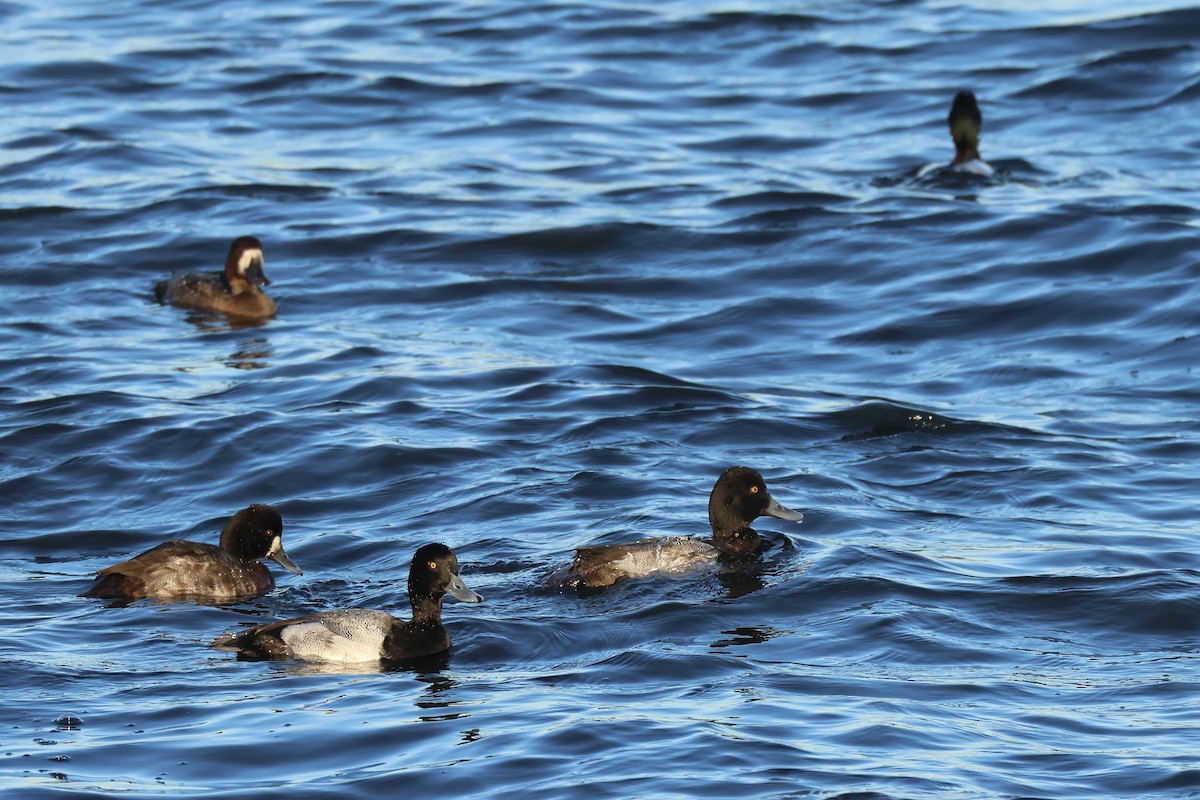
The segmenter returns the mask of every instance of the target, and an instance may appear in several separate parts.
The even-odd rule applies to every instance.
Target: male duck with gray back
[[[989,177],[995,175],[995,170],[980,157],[979,144],[982,125],[982,117],[974,93],[963,90],[955,96],[948,118],[948,123],[955,148],[955,157],[949,166],[952,171]]]
[[[216,649],[235,652],[241,660],[299,660],[348,663],[383,662],[424,657],[443,652],[451,646],[450,636],[442,621],[443,598],[447,593],[464,602],[481,603],[484,598],[468,588],[461,578],[456,554],[444,544],[434,543],[419,548],[412,559],[408,579],[408,594],[412,612],[411,621],[401,620],[381,610],[351,609],[319,612],[302,617],[270,622],[219,637],[212,644]]]
[[[149,597],[169,601],[188,600],[223,602],[254,598],[275,588],[274,578],[260,559],[270,559],[296,575],[304,574],[287,556],[282,545],[282,518],[275,508],[266,504],[252,504],[232,517],[222,531],[219,545],[181,540],[165,542],[130,559],[100,571],[92,587],[80,596],[132,600]]]
[[[196,310],[221,313],[231,316],[250,319],[262,319],[275,315],[276,303],[258,287],[271,284],[263,272],[264,257],[261,242],[253,236],[241,236],[232,243],[222,273],[198,273],[176,272],[167,280],[158,282],[155,289],[156,297],[160,303]]]
[[[621,580],[660,574],[682,574],[698,568],[715,565],[721,558],[744,558],[757,556],[763,548],[762,538],[748,525],[759,516],[766,515],[789,521],[802,521],[804,515],[781,506],[770,494],[761,475],[751,468],[738,466],[726,469],[717,480],[710,494],[708,512],[712,535],[711,541],[679,536],[657,538],[626,544],[579,547],[569,568],[550,577],[551,583],[562,586],[595,588],[609,586]]]

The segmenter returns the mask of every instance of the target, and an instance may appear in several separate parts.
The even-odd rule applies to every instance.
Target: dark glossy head
[[[753,520],[764,514],[786,520],[801,521],[804,515],[786,508],[772,498],[761,475],[753,469],[746,467],[731,467],[723,472],[714,486],[709,498],[709,517],[715,538],[719,538],[724,534],[731,534],[747,528]]]
[[[290,559],[284,551],[281,540],[283,523],[280,515],[274,507],[266,504],[253,504],[234,515],[222,531],[220,542],[222,548],[245,562],[266,558],[270,559],[297,575],[304,574]]]
[[[982,117],[974,94],[970,91],[960,91],[955,97],[948,118],[948,123],[957,154],[956,160],[966,160],[970,158],[978,158],[978,148],[982,124]]]
[[[262,243],[254,236],[243,236],[236,239],[230,247],[225,266],[225,275],[231,286],[243,281],[253,286],[270,285],[270,281],[263,272],[264,261]]]
[[[415,611],[420,603],[432,601],[439,605],[445,593],[449,593],[459,600],[465,602],[483,602],[483,597],[469,589],[464,583],[459,575],[459,568],[455,553],[443,543],[426,544],[418,549],[412,560],[408,582],[408,592]]]

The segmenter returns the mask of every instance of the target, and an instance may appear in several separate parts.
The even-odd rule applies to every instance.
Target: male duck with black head
[[[271,285],[263,271],[264,258],[261,242],[253,236],[241,236],[232,243],[222,273],[198,273],[176,272],[167,280],[158,282],[155,289],[156,297],[160,303],[207,312],[216,312],[244,319],[263,319],[273,316],[277,309],[276,304],[259,286]]]
[[[947,119],[955,149],[955,156],[949,167],[952,171],[988,177],[995,175],[995,169],[980,157],[979,144],[982,125],[982,116],[973,92],[964,90],[959,92],[955,97]]]
[[[757,556],[763,548],[763,540],[749,525],[762,514],[789,521],[801,521],[804,516],[781,505],[770,494],[761,475],[752,468],[739,466],[726,469],[717,480],[710,494],[708,512],[712,535],[711,541],[679,536],[657,538],[626,544],[579,547],[569,568],[551,577],[551,582],[561,586],[596,588],[609,586],[622,580],[660,574],[679,574],[701,567],[713,565],[722,559],[737,559]]]
[[[268,504],[252,504],[232,517],[222,531],[219,545],[179,540],[165,542],[128,560],[100,571],[92,587],[80,596],[132,600],[149,597],[169,601],[184,600],[228,602],[261,596],[275,587],[274,578],[260,559],[268,558],[296,575],[304,574],[287,556],[282,545],[282,520],[277,510]]]
[[[271,622],[220,637],[211,644],[216,649],[236,652],[241,660],[297,660],[344,663],[386,662],[434,655],[450,649],[451,638],[442,621],[443,598],[447,592],[463,602],[482,603],[483,597],[469,589],[461,579],[456,554],[445,544],[428,544],[418,549],[411,562],[408,579],[408,594],[412,612],[411,621],[401,620],[383,611],[360,609],[325,611],[301,617]]]

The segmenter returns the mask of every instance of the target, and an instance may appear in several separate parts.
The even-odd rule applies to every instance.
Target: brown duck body
[[[589,546],[578,548],[566,575],[561,580],[563,584],[593,588],[605,587],[626,579],[654,574],[681,574],[715,563],[723,552],[709,542],[691,537],[675,536],[657,538],[624,544]]]
[[[282,521],[276,509],[266,504],[254,504],[234,514],[221,533],[220,546],[183,540],[172,540],[156,546],[130,559],[99,571],[93,585],[80,596],[132,600],[149,597],[165,600],[202,599],[216,601],[231,601],[259,596],[275,588],[273,576],[260,559],[268,557],[295,574],[302,574],[283,550],[281,541]]]
[[[228,600],[257,597],[275,588],[274,579],[267,567],[258,560],[244,561],[215,545],[182,540],[173,540],[161,544],[133,558],[100,571],[95,583],[83,596],[92,597],[137,599],[147,597],[170,599],[194,597]]]
[[[176,272],[167,280],[158,282],[154,290],[159,303],[185,308],[221,313],[235,317],[259,319],[273,316],[277,309],[276,303],[259,286],[271,284],[263,272],[262,245],[256,237],[244,236],[234,240],[228,253],[224,272],[204,273]]]
[[[595,588],[609,586],[621,580],[658,574],[683,574],[703,566],[711,566],[721,559],[735,559],[756,557],[763,548],[763,540],[748,524],[763,514],[787,520],[802,520],[802,515],[783,507],[771,497],[760,474],[749,467],[732,467],[722,472],[709,497],[709,520],[713,535],[710,540],[678,536],[657,538],[625,544],[603,545],[578,548],[570,566],[550,579],[554,583],[563,586]]]
[[[224,273],[191,273],[179,272],[156,285],[156,296],[160,303],[197,310],[218,312],[238,317],[261,318],[273,316],[277,309],[275,301],[255,286],[244,280],[232,283],[228,282]]]

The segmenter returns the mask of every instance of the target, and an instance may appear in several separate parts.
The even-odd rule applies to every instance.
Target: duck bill
[[[246,277],[249,282],[255,285],[269,286],[271,282],[264,274],[262,260],[255,260],[246,271]]]
[[[482,596],[468,588],[459,575],[453,574],[445,589],[459,601],[471,603],[478,603],[484,600]]]
[[[266,557],[293,573],[299,575],[303,575],[302,570],[295,565],[280,546]]]
[[[767,515],[784,520],[799,522],[803,520],[803,514],[799,512],[793,511],[783,506],[770,496],[768,506],[764,512]]]

